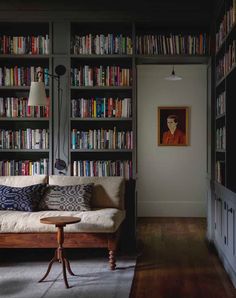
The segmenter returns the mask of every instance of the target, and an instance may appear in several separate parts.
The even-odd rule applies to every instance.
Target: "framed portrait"
[[[158,130],[158,146],[189,146],[189,107],[158,107],[157,123],[158,127],[157,132]]]

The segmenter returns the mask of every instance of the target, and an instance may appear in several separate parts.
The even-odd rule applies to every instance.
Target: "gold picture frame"
[[[189,146],[189,116],[190,108],[185,106],[173,106],[169,107],[163,106],[165,107],[158,107],[157,123],[158,129],[158,137],[157,135],[158,142],[158,146]]]

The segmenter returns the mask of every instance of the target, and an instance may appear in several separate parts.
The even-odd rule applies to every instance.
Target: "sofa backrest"
[[[92,207],[97,208],[113,208],[124,209],[124,199],[125,185],[125,181],[123,177],[88,177],[68,176],[50,175],[49,178],[49,185],[58,185],[62,186],[71,185],[81,184],[94,183],[94,188],[92,202]]]
[[[42,175],[37,175],[33,176],[0,176],[0,185],[10,186],[15,187],[23,187],[31,185],[43,183],[47,183],[47,180],[48,176]]]

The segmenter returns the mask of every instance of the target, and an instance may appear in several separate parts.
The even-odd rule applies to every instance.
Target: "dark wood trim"
[[[110,268],[113,271],[116,267],[116,252],[118,247],[118,243],[120,236],[120,228],[114,233],[65,233],[64,238],[64,248],[108,248],[108,257]],[[57,248],[57,237],[56,233],[0,233],[0,248]]]

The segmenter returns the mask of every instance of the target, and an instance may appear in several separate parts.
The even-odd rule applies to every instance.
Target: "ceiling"
[[[81,1],[77,0],[43,0],[39,1],[27,0],[10,0],[8,1],[0,1],[0,12],[4,12],[7,13],[11,11],[20,11],[21,13],[27,11],[32,13],[32,11],[39,13],[43,11],[44,12],[58,13],[62,12],[66,14],[70,12],[81,14],[85,16],[93,15],[95,17],[106,17],[115,18],[130,19],[141,22],[150,22],[165,26],[183,26],[198,27],[209,27],[212,21],[216,0],[146,0],[141,2],[137,1],[119,0],[115,1],[109,0],[85,0]]]

